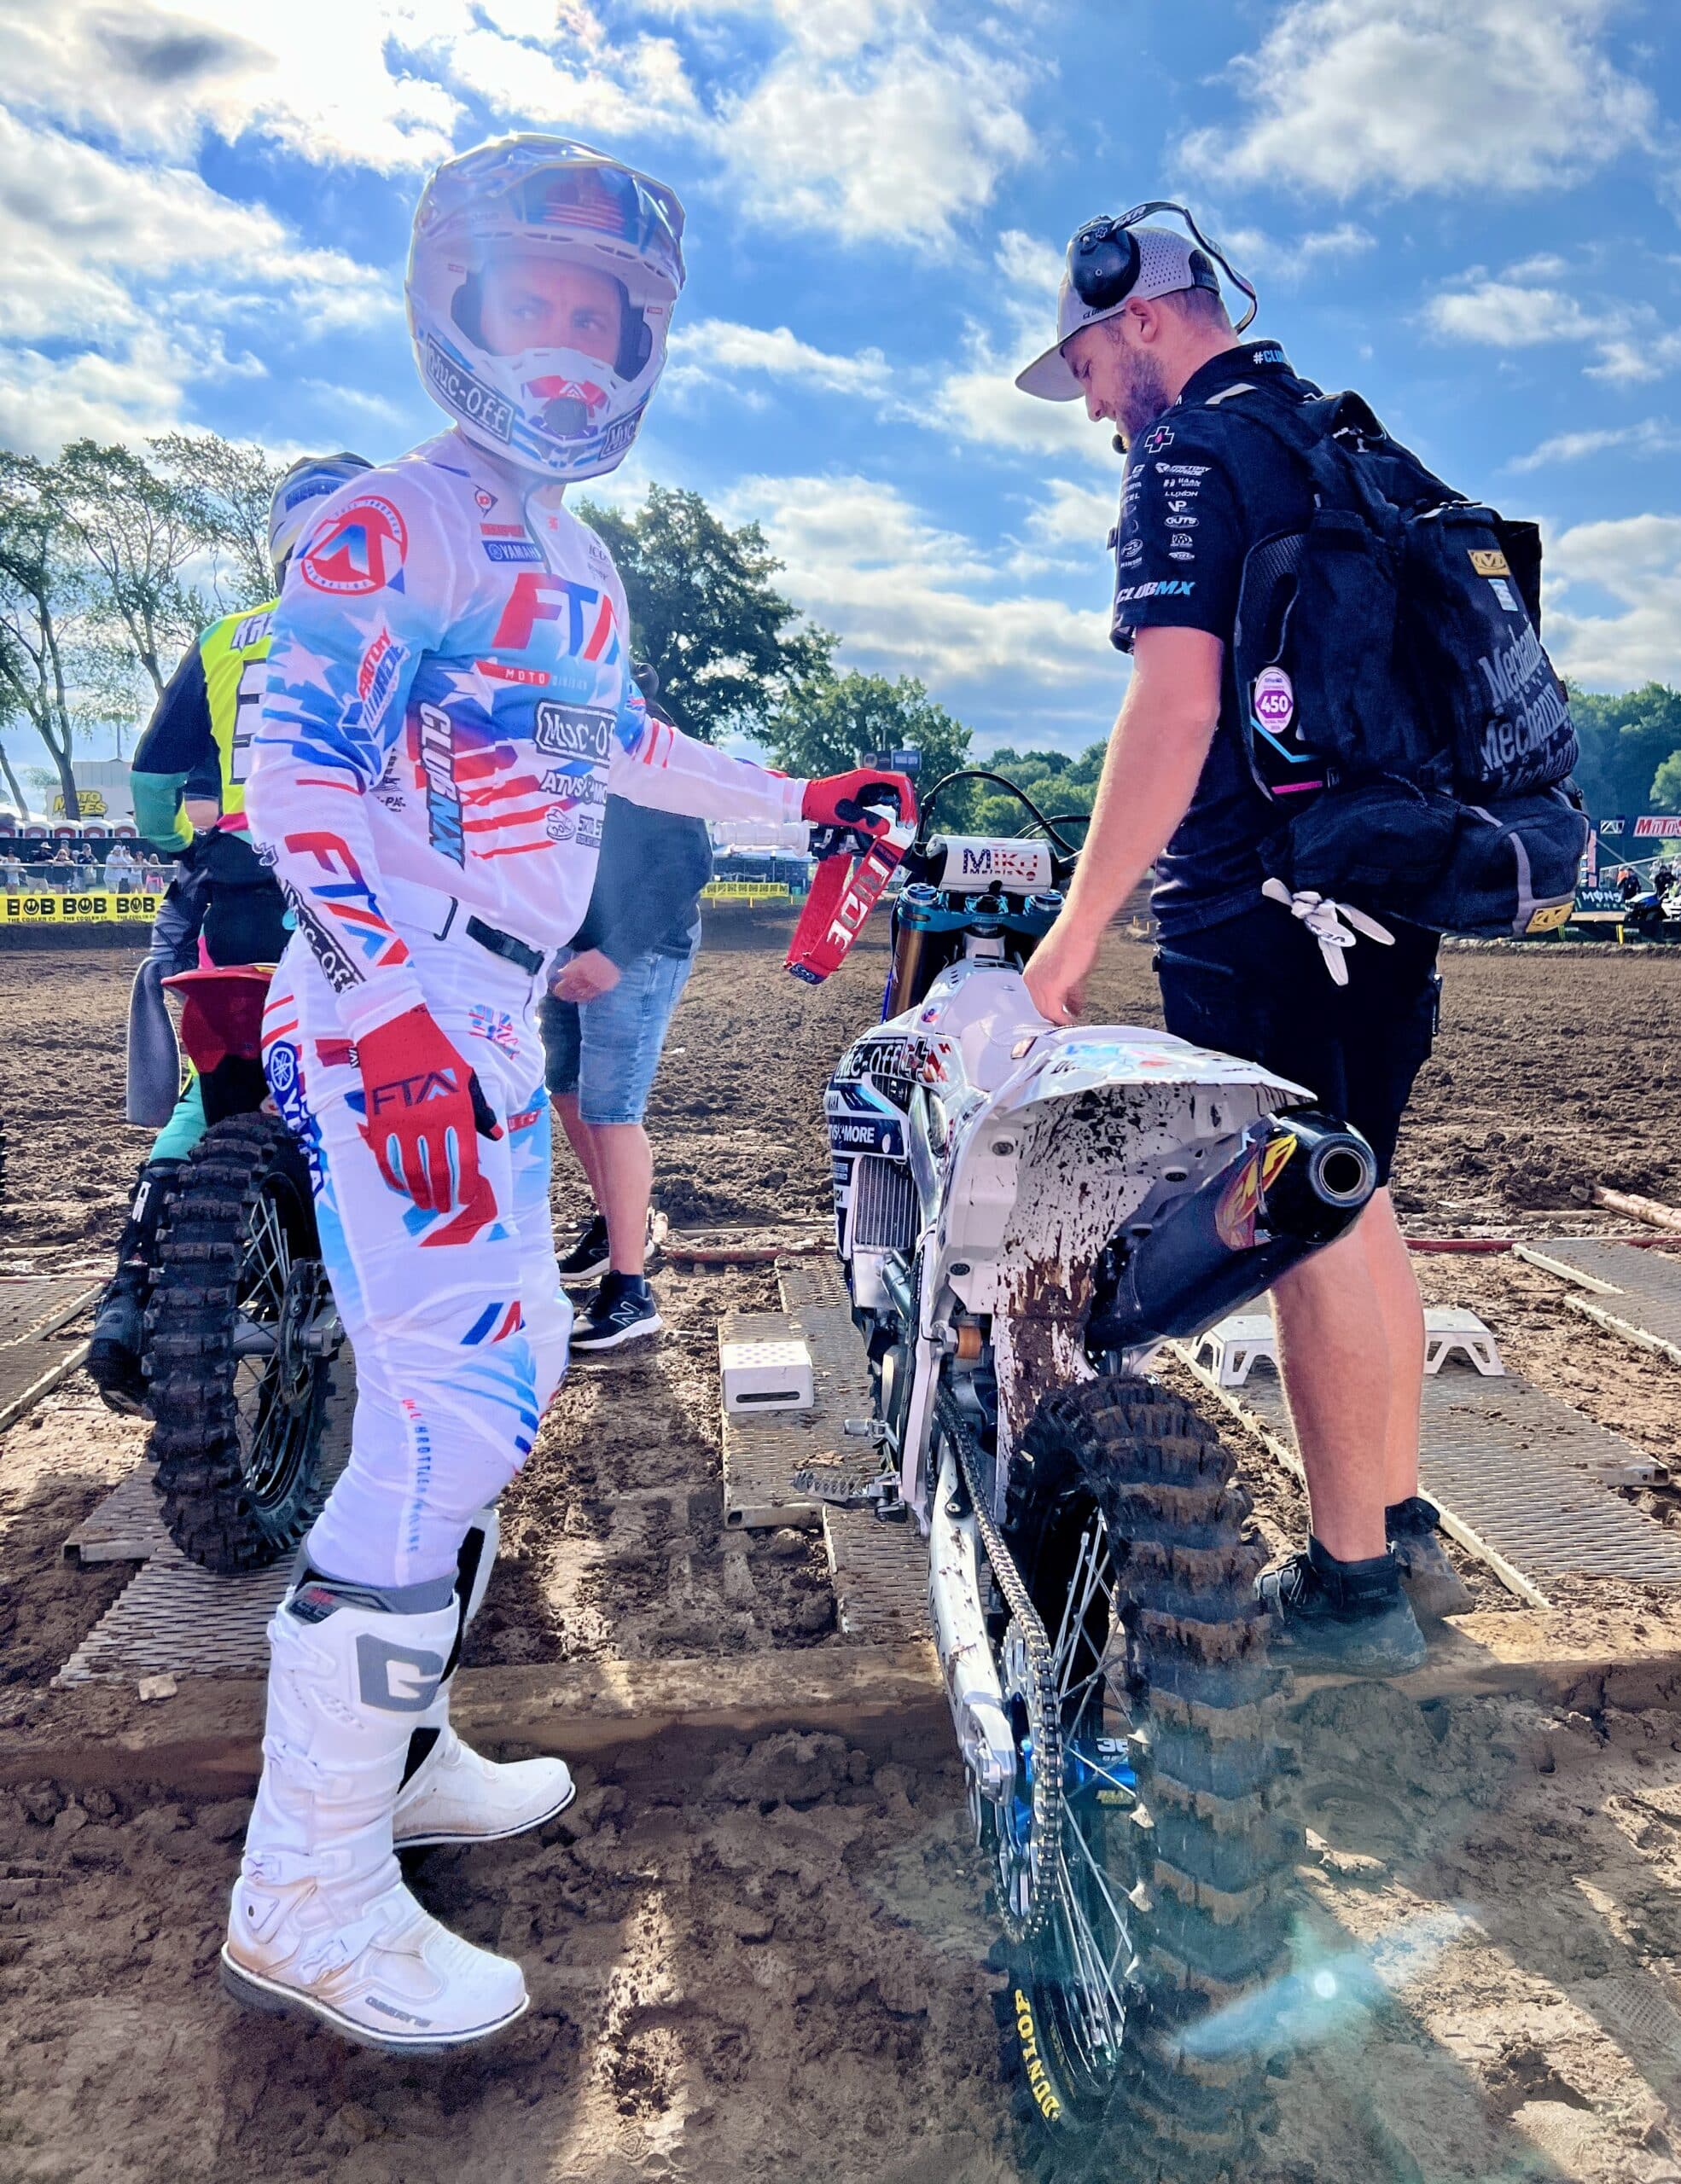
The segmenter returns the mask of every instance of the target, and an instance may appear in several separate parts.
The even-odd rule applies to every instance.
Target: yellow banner
[[[102,891],[83,893],[46,892],[33,893],[7,892],[2,897],[4,925],[57,925],[94,922],[152,922],[161,896],[148,892],[120,893]]]

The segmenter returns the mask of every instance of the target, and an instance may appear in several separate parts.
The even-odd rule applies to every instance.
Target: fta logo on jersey
[[[384,588],[403,590],[403,566],[406,553],[406,528],[396,507],[385,497],[369,494],[340,510],[311,545],[301,563],[305,579],[313,589],[342,595],[366,595]]]

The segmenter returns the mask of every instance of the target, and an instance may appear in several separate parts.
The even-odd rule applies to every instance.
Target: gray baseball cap
[[[1131,229],[1139,250],[1139,271],[1124,295],[1102,309],[1088,306],[1075,289],[1071,271],[1065,269],[1058,290],[1056,341],[1015,376],[1015,386],[1025,393],[1056,402],[1080,398],[1082,387],[1062,352],[1062,346],[1079,329],[1120,313],[1134,299],[1146,299],[1198,287],[1219,288],[1207,260],[1192,241],[1169,229],[1140,225]]]

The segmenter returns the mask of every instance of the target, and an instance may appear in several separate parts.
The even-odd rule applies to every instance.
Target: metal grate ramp
[[[1546,1585],[1567,1576],[1600,1577],[1681,1588],[1681,1540],[1615,1496],[1604,1482],[1628,1462],[1644,1462],[1637,1450],[1568,1405],[1513,1374],[1493,1381],[1464,1373],[1426,1380],[1422,1393],[1421,1490],[1440,1507],[1450,1535],[1491,1566],[1509,1589],[1537,1606],[1547,1606]],[[1254,1374],[1242,1386],[1224,1388],[1185,1356],[1197,1378],[1293,1470],[1300,1470],[1280,1382],[1270,1374]]]
[[[866,1510],[838,1507],[816,1502],[793,1487],[793,1475],[802,1469],[869,1466],[870,1442],[844,1434],[845,1420],[870,1416],[871,1397],[867,1363],[838,1263],[825,1258],[779,1263],[776,1271],[785,1313],[780,1316],[730,1316],[721,1323],[721,1336],[741,1339],[793,1333],[804,1339],[811,1358],[815,1397],[813,1411],[723,1420],[724,1521],[734,1527],[821,1525],[835,1593],[840,1628],[847,1635],[885,1642],[927,1634],[926,1564],[914,1526],[906,1519],[887,1524]]]
[[[1681,1365],[1681,1256],[1660,1249],[1636,1247],[1605,1238],[1548,1239],[1543,1243],[1517,1245],[1517,1256],[1579,1287],[1567,1301],[1585,1317]]]
[[[145,1676],[164,1673],[260,1678],[268,1671],[266,1624],[289,1582],[291,1557],[256,1573],[229,1577],[209,1572],[188,1561],[172,1543],[153,1555],[52,1681],[61,1688],[96,1681],[134,1682]]]
[[[124,1560],[144,1561],[169,1548],[168,1536],[160,1515],[152,1463],[143,1461],[132,1469],[65,1540],[63,1552],[85,1564]]]
[[[90,1284],[84,1275],[0,1277],[0,1345],[44,1338],[55,1332],[99,1294],[99,1284]]]
[[[0,1432],[21,1418],[82,1363],[87,1342],[54,1340],[58,1332],[97,1298],[98,1284],[90,1285],[84,1276],[0,1276]]]
[[[763,1339],[797,1334],[805,1339],[812,1363],[814,1409],[768,1413],[758,1417],[725,1416],[722,1424],[724,1521],[731,1528],[819,1525],[823,1506],[793,1486],[794,1472],[840,1461],[851,1466],[869,1455],[869,1443],[844,1434],[845,1420],[870,1415],[870,1386],[864,1352],[851,1320],[849,1303],[837,1263],[814,1259],[777,1263],[777,1277],[785,1310],[780,1315],[726,1315],[720,1320],[720,1339]]]
[[[158,1539],[142,1567],[52,1681],[57,1687],[98,1681],[131,1682],[152,1674],[262,1677],[267,1670],[266,1623],[289,1581],[293,1560],[289,1554],[262,1571],[233,1576],[208,1572],[183,1557],[153,1517]],[[323,1429],[322,1462],[326,1478],[334,1479],[347,1458],[354,1396],[354,1375],[348,1347],[340,1351]],[[89,1517],[82,1533],[106,1517],[95,1539],[137,1517],[140,1485],[151,1496],[150,1467],[143,1464]],[[65,1543],[82,1553],[80,1531]],[[119,1559],[95,1553],[84,1560]]]

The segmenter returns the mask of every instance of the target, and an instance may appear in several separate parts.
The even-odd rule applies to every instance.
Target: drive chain
[[[1011,1942],[1027,1942],[1039,1933],[1058,1892],[1064,1794],[1061,1701],[1056,1682],[1054,1654],[1041,1618],[988,1504],[984,1456],[950,1385],[942,1380],[935,1398],[936,1418],[951,1440],[974,1515],[979,1537],[1000,1594],[1024,1641],[1029,1671],[1027,1700],[1033,1757],[1032,1807],[1027,1864],[1030,1888],[1025,1914],[1018,1915],[1004,1889],[998,1891],[1001,1921]]]

